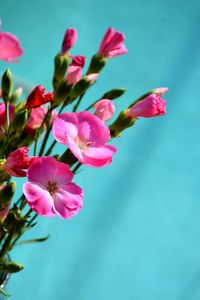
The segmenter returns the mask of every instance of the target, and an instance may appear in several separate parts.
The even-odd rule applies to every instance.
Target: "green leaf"
[[[50,236],[49,234],[48,236],[41,238],[28,240],[22,241],[17,243],[16,246],[19,245],[27,244],[38,243],[46,241]]]
[[[3,270],[8,273],[15,273],[20,271],[24,269],[25,268],[21,265],[15,262],[8,262],[3,265]]]

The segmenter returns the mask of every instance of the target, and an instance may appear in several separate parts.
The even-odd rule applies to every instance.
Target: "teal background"
[[[102,73],[97,83],[83,100],[83,104],[96,99],[106,90],[120,86],[129,88],[127,92],[121,99],[116,100],[117,111],[126,108],[130,102],[151,88],[167,86],[171,89],[167,95],[167,116],[153,119],[140,119],[134,127],[124,133],[121,138],[114,141],[118,151],[109,167],[98,169],[86,168],[76,176],[76,182],[85,190],[84,207],[76,217],[68,221],[57,218],[47,219],[40,217],[38,227],[31,232],[30,237],[40,237],[50,233],[51,237],[46,243],[19,247],[12,254],[13,259],[25,265],[25,270],[11,277],[8,288],[13,300],[55,300],[112,300],[200,300],[200,215],[199,186],[200,156],[199,119],[200,46],[199,31],[200,1],[172,0],[131,0],[73,1],[59,0],[55,1],[0,0],[0,16],[2,20],[3,30],[15,33],[21,40],[24,50],[24,55],[18,64],[9,65],[13,73],[18,79],[25,78],[30,85],[42,84],[50,90],[54,56],[59,50],[66,27],[77,27],[79,38],[71,53],[90,56],[97,51],[101,38],[109,25],[126,34],[126,44],[129,51],[127,55],[111,59]],[[4,70],[8,64],[0,62],[0,70]],[[64,147],[58,146],[57,151],[63,151]]]

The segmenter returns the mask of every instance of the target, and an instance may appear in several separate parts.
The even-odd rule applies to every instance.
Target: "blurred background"
[[[12,295],[12,300],[56,300],[122,300],[195,300],[200,299],[200,217],[199,180],[200,166],[199,111],[200,53],[199,26],[200,10],[200,0],[170,0],[104,0],[100,1],[82,0],[33,0],[0,0],[0,15],[3,31],[10,31],[18,36],[24,48],[24,54],[17,65],[0,62],[0,72],[9,66],[18,82],[25,80],[30,87],[40,84],[44,85],[50,92],[54,57],[60,49],[64,33],[67,27],[76,27],[78,31],[78,40],[70,54],[87,56],[86,69],[90,58],[97,50],[107,27],[111,26],[125,33],[128,54],[110,59],[96,84],[84,99],[82,109],[90,101],[98,99],[105,91],[115,87],[125,87],[129,90],[122,98],[116,99],[117,112],[125,108],[135,99],[151,88],[168,86],[170,90],[164,97],[167,101],[167,116],[151,119],[140,119],[133,128],[124,132],[114,143],[118,149],[111,165],[100,169],[84,168],[76,177],[76,181],[85,191],[84,206],[81,212],[70,220],[62,220],[57,217],[51,219],[39,218],[39,225],[29,234],[33,238],[51,234],[50,239],[43,244],[20,246],[12,253],[12,258],[26,266],[22,272],[12,276],[7,289]],[[65,149],[60,146],[55,149],[60,152]]]

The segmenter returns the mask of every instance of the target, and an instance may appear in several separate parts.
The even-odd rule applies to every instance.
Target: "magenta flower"
[[[47,113],[47,109],[42,106],[35,108],[31,110],[31,113],[29,118],[26,124],[25,131],[28,134],[32,136],[34,136],[37,128],[41,127],[43,121]],[[53,123],[53,122],[57,116],[57,114],[56,110],[53,110],[51,114],[50,123],[50,124]],[[45,128],[45,125],[44,126]]]
[[[12,176],[19,177],[24,177],[26,176],[26,172],[25,169],[27,169],[33,161],[36,158],[34,157],[28,157],[28,153],[29,149],[26,147],[21,147],[16,150],[10,153],[6,161],[3,165],[2,167],[4,172]]]
[[[102,121],[106,121],[110,119],[113,115],[115,112],[115,107],[113,101],[108,99],[101,99],[101,100],[97,102],[94,106],[94,115],[95,115],[101,119]]]
[[[159,116],[164,115],[166,112],[166,102],[165,100],[161,98],[159,94],[150,94],[150,95],[135,104],[128,110],[127,115],[133,118],[142,117],[146,117],[144,118]]]
[[[111,58],[115,56],[120,55],[127,53],[128,50],[127,49],[123,43],[125,39],[125,37],[123,33],[115,31],[112,27],[110,27],[105,34],[105,35],[100,45],[99,49],[99,53],[103,55],[103,56],[107,58]]]
[[[0,31],[0,60],[4,60],[10,62],[16,62],[18,61],[18,57],[22,55],[23,53],[20,43],[17,37],[11,33],[9,32],[4,32]],[[1,19],[0,21],[0,26],[1,24]]]
[[[52,130],[54,137],[59,143],[67,145],[75,156],[76,156],[81,163],[93,167],[100,167],[108,165],[112,162],[112,156],[115,154],[116,150],[115,146],[105,144],[110,138],[110,134],[109,130],[105,125],[102,120],[97,117],[86,111],[75,113],[64,113],[58,116],[54,122]]]
[[[73,65],[74,66],[69,66],[67,70],[67,74],[66,79],[68,84],[73,84],[73,85],[77,83],[82,77],[82,67]]]
[[[75,184],[71,182],[73,177],[73,173],[70,170],[68,165],[57,161],[54,157],[40,157],[32,163],[28,170],[28,175],[27,175],[29,182],[26,182],[23,186],[23,191],[28,203],[32,210],[39,214],[43,216],[50,217],[57,215],[62,218],[68,219],[72,217],[78,213],[82,206],[83,190]]]
[[[64,54],[69,51],[71,47],[73,47],[76,42],[77,38],[77,32],[75,28],[71,28],[70,30],[70,28],[66,30],[63,41],[62,46],[61,52]]]

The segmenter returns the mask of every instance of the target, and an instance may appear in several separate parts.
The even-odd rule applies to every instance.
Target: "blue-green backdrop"
[[[199,121],[200,117],[200,46],[199,31],[200,1],[174,0],[104,0],[100,1],[84,0],[33,0],[0,0],[0,16],[2,20],[3,31],[13,32],[20,38],[24,49],[24,55],[17,64],[0,63],[1,72],[9,65],[18,80],[25,78],[30,85],[42,84],[50,90],[53,65],[52,61],[60,46],[66,27],[77,27],[79,38],[71,53],[91,56],[98,48],[99,43],[108,26],[112,26],[126,35],[126,44],[129,51],[127,55],[114,58],[110,60],[101,75],[98,84],[93,87],[83,102],[95,100],[106,90],[120,86],[128,88],[128,92],[120,99],[116,101],[117,110],[124,108],[133,100],[149,89],[161,86],[167,86],[171,89],[167,95],[167,115],[163,117],[138,121],[135,127],[123,134],[121,138],[115,141],[118,151],[113,160],[112,165],[101,169],[91,169],[87,166],[76,178],[76,182],[85,190],[84,207],[76,217],[68,221],[56,217],[51,219],[40,218],[38,226],[32,233],[31,237],[39,237],[50,233],[51,237],[45,244],[20,246],[11,254],[13,259],[25,265],[25,270],[11,277],[8,288],[13,300],[112,300],[200,300],[200,201],[199,197],[200,149]],[[65,147],[57,147],[58,152]]]

